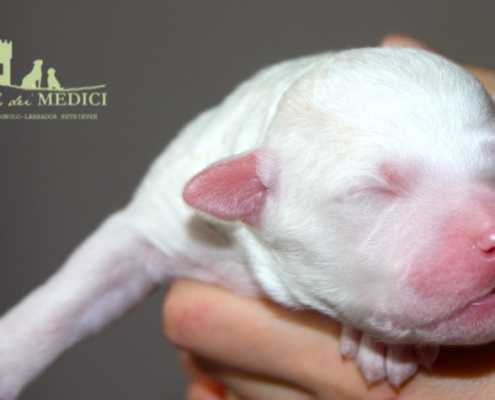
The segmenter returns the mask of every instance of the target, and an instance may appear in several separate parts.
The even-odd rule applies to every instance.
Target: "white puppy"
[[[385,378],[398,386],[415,372],[418,363],[428,365],[435,359],[437,344],[478,344],[495,339],[495,156],[495,113],[491,99],[477,79],[450,61],[426,51],[402,48],[371,48],[324,54],[285,62],[266,69],[240,86],[219,106],[203,114],[189,124],[154,163],[127,208],[111,216],[72,254],[60,271],[0,319],[0,400],[11,400],[52,361],[73,344],[96,333],[147,297],[153,289],[174,277],[189,277],[217,283],[249,295],[266,296],[289,307],[309,307],[344,322],[343,354],[357,357],[366,378],[371,382]]]

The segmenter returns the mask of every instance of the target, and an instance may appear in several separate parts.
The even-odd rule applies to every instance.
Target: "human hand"
[[[218,287],[196,282],[181,281],[172,287],[165,308],[166,332],[173,342],[187,351],[185,359],[193,378],[189,393],[189,400],[215,400],[219,399],[246,400],[280,400],[374,399],[395,398],[398,392],[383,383],[367,387],[353,360],[343,360],[340,355],[339,340],[340,324],[313,312],[294,312],[273,304],[265,300],[244,298]],[[401,399],[450,399],[483,398],[495,388],[495,347],[491,345],[473,348],[443,349],[431,373],[422,371],[400,389]],[[401,35],[390,35],[382,41],[382,45],[397,45],[419,47],[434,51],[431,47],[412,38]],[[463,65],[484,83],[490,93],[495,93],[495,72],[482,68]],[[228,394],[223,387],[229,388]]]
[[[164,309],[165,329],[170,340],[185,351],[184,358],[192,379],[187,400],[306,400],[389,399],[396,398],[398,392],[385,383],[367,386],[354,361],[342,359],[340,355],[339,339],[340,325],[335,321],[312,311],[297,311],[289,310],[263,299],[246,298],[214,285],[184,280],[175,283],[171,288]],[[486,394],[495,391],[495,344],[470,348],[443,348],[432,372],[422,370],[400,389],[401,400],[465,399],[488,398]]]
[[[248,400],[279,400],[344,399],[363,398],[364,394],[370,399],[383,399],[394,395],[394,390],[385,384],[367,386],[353,361],[341,359],[339,346],[340,323],[311,311],[299,311],[289,310],[265,300],[244,297],[219,287],[194,281],[179,281],[171,287],[164,309],[165,330],[172,343],[187,351],[186,362],[193,377],[193,382],[189,391],[189,400],[237,399]],[[210,380],[206,375],[220,382],[238,397],[223,397],[222,389]]]

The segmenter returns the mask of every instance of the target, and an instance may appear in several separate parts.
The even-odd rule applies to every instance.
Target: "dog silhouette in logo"
[[[55,75],[56,71],[54,68],[51,68],[47,70],[48,75],[47,79],[48,85],[48,89],[54,90],[58,90],[62,89],[62,87],[59,82]]]
[[[22,83],[22,87],[24,88],[31,89],[35,89],[40,88],[41,84],[42,74],[42,68],[43,60],[36,60],[35,59],[33,68],[31,72],[23,78]]]

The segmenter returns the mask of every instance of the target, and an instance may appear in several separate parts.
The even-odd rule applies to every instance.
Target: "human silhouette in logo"
[[[58,90],[62,89],[62,88],[58,80],[55,75],[56,71],[54,68],[50,68],[47,72],[48,74],[47,81],[48,85],[48,89],[53,90]]]
[[[25,88],[30,89],[36,89],[41,87],[42,72],[42,68],[43,60],[36,60],[35,59],[33,68],[31,72],[23,78],[21,87]]]

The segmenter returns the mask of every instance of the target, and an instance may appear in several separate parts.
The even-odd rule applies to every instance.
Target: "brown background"
[[[148,165],[180,127],[200,111],[216,103],[238,83],[263,66],[284,59],[325,50],[375,45],[384,34],[395,31],[408,33],[428,41],[456,60],[495,67],[494,2],[478,0],[354,1],[279,0],[197,1],[186,0],[133,2],[129,1],[3,1],[0,6],[0,39],[14,40],[13,83],[19,83],[37,57],[56,68],[58,78],[65,87],[107,83],[108,107],[98,110],[78,108],[77,112],[99,112],[98,121],[0,121],[0,313],[5,310],[43,280],[62,263],[66,255],[109,213],[125,204]],[[163,339],[161,332],[160,309],[163,296],[162,291],[130,316],[96,339],[79,346],[63,358],[25,392],[22,399],[118,400],[153,399],[175,400],[183,398],[185,380],[176,361],[176,354]],[[72,110],[58,109],[50,110],[58,113]],[[0,115],[8,110],[0,105]],[[41,112],[31,107],[28,112]]]

